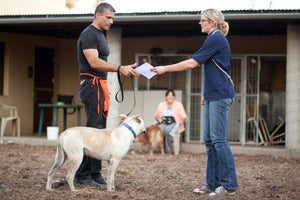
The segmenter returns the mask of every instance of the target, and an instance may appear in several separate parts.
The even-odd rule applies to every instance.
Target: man
[[[126,76],[133,76],[138,77],[139,74],[136,72],[134,68],[137,64],[128,65],[124,66],[111,64],[107,63],[107,58],[109,54],[109,48],[103,31],[108,31],[113,23],[115,15],[115,10],[109,3],[101,3],[96,7],[93,22],[82,31],[77,43],[77,53],[79,65],[80,77],[79,98],[85,107],[86,117],[86,127],[92,127],[101,129],[106,128],[106,122],[110,101],[107,83],[107,72],[119,72]],[[76,173],[76,180],[78,183],[101,187],[101,184],[105,184],[105,180],[101,175],[101,161],[84,155],[83,161]]]

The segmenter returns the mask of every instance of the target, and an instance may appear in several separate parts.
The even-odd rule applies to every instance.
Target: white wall
[[[135,93],[136,103],[134,109],[130,115],[140,114],[144,121],[146,127],[152,124],[155,124],[156,122],[154,119],[154,115],[157,107],[160,102],[165,100],[165,94],[166,90],[156,90],[152,91],[124,91],[124,99],[123,103],[120,104],[119,111],[120,113],[127,114],[131,111],[134,105],[134,95]],[[176,100],[181,101],[182,99],[182,92],[178,90],[175,91],[176,96]]]

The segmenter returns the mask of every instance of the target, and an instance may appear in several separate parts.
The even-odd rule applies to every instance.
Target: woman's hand
[[[201,100],[201,105],[205,105],[205,99],[203,97]]]
[[[160,75],[161,74],[166,73],[164,72],[168,72],[167,71],[165,66],[157,66],[152,68],[151,67],[150,71],[154,72]]]

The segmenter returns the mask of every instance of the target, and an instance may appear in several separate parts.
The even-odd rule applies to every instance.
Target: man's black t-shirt
[[[102,72],[98,70],[91,68],[87,60],[84,55],[83,50],[88,49],[97,49],[98,51],[98,57],[103,60],[106,61],[109,54],[110,53],[109,48],[107,41],[103,32],[97,29],[92,25],[90,25],[84,29],[80,35],[80,36],[77,43],[77,57],[79,64],[79,69],[80,73],[89,73],[98,77],[102,79],[102,80],[106,80],[107,78],[107,72]]]

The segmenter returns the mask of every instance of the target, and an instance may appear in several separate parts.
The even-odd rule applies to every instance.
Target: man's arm
[[[107,62],[99,58],[98,57],[98,53],[97,49],[84,49],[83,52],[85,56],[91,67],[91,68],[95,69],[99,71],[108,72],[117,72],[119,68],[119,66],[114,64],[107,63]],[[120,67],[120,71],[123,75],[128,76],[132,75],[136,77],[140,76],[139,75],[134,68],[135,68],[137,64],[135,63],[136,64],[127,65],[123,65]]]

